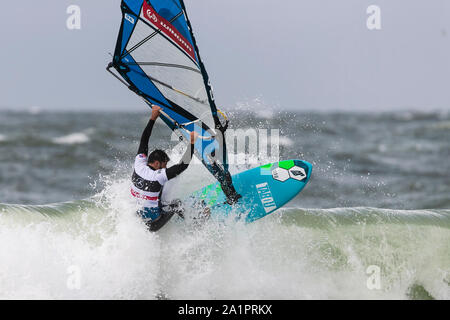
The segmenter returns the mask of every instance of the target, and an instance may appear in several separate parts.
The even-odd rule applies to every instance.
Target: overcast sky
[[[281,1],[255,0],[184,0],[201,53],[215,90],[216,99],[225,109],[256,98],[262,99],[267,105],[292,110],[344,110],[450,109],[450,1],[446,0],[287,0]],[[120,0],[23,0],[3,2],[0,14],[1,63],[0,82],[0,108],[18,109],[36,106],[46,109],[84,110],[88,109],[115,110],[146,110],[146,106],[104,70],[111,58],[108,53],[113,51],[121,19]],[[74,4],[81,8],[81,30],[70,30],[66,27],[67,7]],[[368,30],[366,23],[369,15],[365,12],[371,4],[381,8],[381,30]]]

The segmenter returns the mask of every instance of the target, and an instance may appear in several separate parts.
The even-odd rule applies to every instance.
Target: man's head
[[[164,168],[166,168],[168,161],[170,160],[168,156],[164,151],[160,150],[154,150],[153,152],[149,154],[148,159],[148,165],[152,167],[152,168],[156,170]]]

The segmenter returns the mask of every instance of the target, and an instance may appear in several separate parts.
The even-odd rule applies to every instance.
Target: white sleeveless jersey
[[[139,200],[139,204],[145,207],[158,207],[163,187],[168,180],[166,172],[166,169],[154,170],[147,165],[147,156],[144,154],[138,154],[135,159],[131,190],[132,195]]]

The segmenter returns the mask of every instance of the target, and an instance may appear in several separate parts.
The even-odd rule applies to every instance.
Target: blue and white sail
[[[149,106],[156,104],[163,108],[161,119],[173,130],[181,136],[188,137],[191,131],[198,131],[201,137],[196,144],[196,153],[206,167],[221,183],[223,188],[230,189],[230,199],[234,190],[228,170],[225,140],[223,136],[229,121],[222,124],[219,118],[219,112],[215,103],[208,75],[200,57],[199,52],[185,8],[183,0],[123,0],[121,4],[122,14],[122,21],[112,63],[108,67],[109,72],[113,66],[120,76],[113,74],[133,91],[144,99]]]

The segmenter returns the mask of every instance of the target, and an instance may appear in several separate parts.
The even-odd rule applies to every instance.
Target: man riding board
[[[194,153],[194,146],[198,135],[195,131],[190,133],[190,143],[179,164],[167,168],[167,164],[170,159],[166,153],[162,150],[157,149],[148,154],[149,149],[148,145],[154,124],[160,114],[161,107],[153,104],[151,117],[143,132],[134,165],[134,170],[132,180],[131,192],[134,197],[138,199],[142,207],[137,213],[143,218],[149,230],[153,232],[160,229],[171,219],[175,212],[174,210],[170,211],[165,211],[161,200],[162,191],[165,183],[177,176],[187,169]]]

